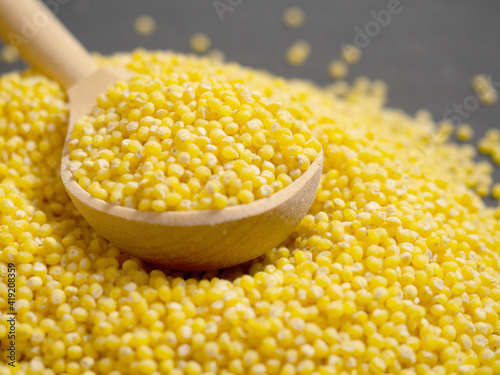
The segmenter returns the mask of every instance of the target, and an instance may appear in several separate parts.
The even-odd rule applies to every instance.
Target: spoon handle
[[[26,61],[46,75],[58,81],[67,89],[82,79],[88,76],[97,70],[97,66],[88,52],[42,2],[37,0],[0,0],[0,36],[8,43],[16,47]],[[56,14],[60,7],[66,6],[56,1],[53,10]]]

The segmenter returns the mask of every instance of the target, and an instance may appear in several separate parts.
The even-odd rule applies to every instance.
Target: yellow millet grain
[[[472,127],[470,125],[466,124],[461,124],[457,126],[456,133],[455,133],[457,138],[462,141],[469,141],[473,139],[474,135],[474,131]]]
[[[305,17],[305,15],[303,11],[298,7],[294,6],[290,6],[284,10],[283,17],[283,21],[286,26],[290,28],[297,28],[303,25]]]
[[[328,69],[328,73],[331,78],[336,79],[342,79],[346,77],[348,73],[348,67],[346,63],[344,61],[340,60],[334,60],[329,64]]]
[[[214,61],[221,63],[225,61],[226,59],[226,57],[223,51],[216,49],[214,49],[207,53],[208,57]]]
[[[500,129],[489,129],[485,134],[478,142],[478,147],[481,153],[491,156],[496,165],[500,165]]]
[[[492,105],[498,101],[498,94],[497,90],[493,86],[493,84],[490,77],[483,74],[479,74],[474,76],[471,80],[471,84],[478,97],[482,104],[487,105]]]
[[[292,66],[296,67],[301,66],[305,63],[309,56],[311,52],[311,48],[310,44],[306,41],[302,40],[298,40],[291,45],[287,51],[285,57],[287,63]]]
[[[138,35],[143,36],[148,36],[152,35],[155,31],[156,29],[156,21],[151,16],[147,15],[142,15],[138,17],[137,17],[135,21],[134,22],[134,30]]]
[[[341,51],[342,58],[347,64],[352,65],[358,63],[361,57],[361,49],[360,49],[354,45],[346,44],[342,46]]]
[[[190,41],[190,48],[195,52],[199,53],[203,53],[209,50],[211,46],[211,40],[206,34],[202,33],[196,33],[191,36]]]
[[[99,97],[90,117],[86,116],[76,122],[68,149],[70,153],[70,169],[79,185],[95,197],[115,204],[147,211],[221,209],[229,205],[246,204],[258,199],[267,197],[285,188],[305,172],[321,150],[319,142],[314,139],[306,122],[296,119],[277,102],[270,101],[257,91],[250,91],[239,83],[221,83],[205,78],[197,71],[182,74],[139,76],[127,83],[121,82]]]
[[[19,55],[18,51],[15,46],[10,45],[6,45],[1,48],[0,53],[0,61],[6,64],[10,65],[15,63],[18,61]]]
[[[466,181],[476,166],[471,145],[460,146],[446,141],[426,111],[412,117],[399,110],[384,108],[383,85],[360,78],[351,88],[344,83],[323,89],[303,81],[290,81],[234,64],[222,65],[208,59],[165,52],[138,52],[99,59],[102,65],[123,65],[144,75],[159,69],[179,74],[197,70],[225,82],[241,82],[281,105],[298,119],[310,123],[325,151],[325,168],[315,202],[297,230],[279,247],[256,260],[229,269],[189,275],[167,270],[158,270],[126,255],[98,235],[80,216],[65,193],[58,172],[68,113],[65,95],[53,81],[29,73],[0,75],[0,312],[0,338],[4,352],[7,332],[7,264],[16,263],[17,370],[12,370],[0,360],[0,374],[205,374],[301,374],[500,374],[500,223],[500,210],[486,207],[476,193],[468,188]]]
[[[492,191],[492,195],[495,199],[500,201],[500,183],[497,183],[493,185]]]

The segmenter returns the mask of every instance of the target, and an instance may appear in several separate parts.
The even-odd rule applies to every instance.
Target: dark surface
[[[88,49],[106,54],[119,51],[129,51],[138,47],[150,49],[169,49],[189,53],[189,37],[196,32],[204,32],[212,38],[213,48],[223,50],[227,58],[255,68],[264,68],[282,76],[308,78],[321,85],[330,82],[326,70],[328,63],[339,56],[341,43],[353,43],[356,33],[355,28],[364,29],[374,18],[373,13],[388,9],[390,0],[300,0],[280,1],[258,0],[217,0],[221,3],[238,4],[224,14],[221,20],[214,6],[215,0],[105,0],[50,0],[68,4],[58,6],[57,15]],[[389,83],[389,105],[412,113],[421,108],[431,110],[435,120],[441,120],[448,109],[453,110],[453,105],[463,105],[466,98],[473,94],[470,84],[471,77],[477,73],[491,74],[493,81],[500,82],[500,2],[496,0],[483,0],[479,2],[468,0],[401,0],[397,10],[385,27],[381,25],[362,52],[361,62],[351,68],[348,80],[363,75]],[[479,106],[478,110],[466,111],[463,120],[474,127],[477,139],[490,127],[500,128],[500,102],[490,107]],[[296,39],[305,39],[312,44],[312,53],[306,64],[299,68],[292,68],[284,62],[284,52]],[[303,27],[295,29],[286,28],[282,21],[283,10],[290,5],[299,5],[307,15]],[[156,33],[146,38],[136,35],[133,29],[134,18],[142,14],[149,14],[155,18],[157,25]],[[0,73],[13,69],[0,63]],[[500,169],[496,169],[496,181],[500,181]]]

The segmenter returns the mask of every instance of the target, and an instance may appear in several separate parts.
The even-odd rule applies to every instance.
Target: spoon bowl
[[[86,50],[52,14],[42,3],[36,0],[0,0],[0,35],[8,41],[23,40],[17,47],[25,59],[48,76],[60,82],[67,92],[69,100],[70,115],[61,165],[61,178],[68,194],[78,210],[93,228],[105,238],[124,251],[150,262],[180,270],[200,271],[227,267],[250,260],[270,250],[286,239],[306,214],[312,203],[318,188],[322,170],[323,154],[319,154],[306,172],[289,186],[267,198],[260,199],[249,204],[228,207],[221,210],[201,210],[155,213],[114,205],[94,197],[78,185],[69,168],[69,155],[68,146],[75,122],[81,117],[90,114],[98,96],[118,81],[126,81],[133,77],[134,73],[125,69],[107,67],[99,68]],[[19,39],[23,31],[23,20],[36,18],[46,20],[29,38]]]
[[[91,226],[113,244],[132,255],[158,265],[163,265],[180,270],[198,271],[222,268],[245,262],[263,254],[281,243],[294,229],[306,214],[314,199],[321,176],[323,155],[322,151],[306,172],[289,186],[267,198],[260,199],[249,204],[227,207],[222,210],[173,211],[164,213],[146,212],[131,208],[114,205],[94,197],[78,185],[69,168],[69,156],[68,145],[75,122],[81,117],[91,112],[96,97],[116,81],[132,79],[133,73],[125,69],[105,67],[100,69],[68,90],[70,109],[69,126],[62,158],[61,175],[64,186],[76,207]]]
[[[218,210],[173,211],[164,213],[146,212],[111,204],[92,196],[77,184],[67,166],[67,158],[63,158],[62,177],[67,191],[76,207],[93,228],[113,244],[129,253],[152,263],[180,270],[197,271],[216,269],[232,266],[255,258],[278,245],[295,229],[309,209],[314,199],[321,176],[323,156],[321,152],[307,171],[292,184],[268,198],[260,199],[249,204],[233,206]]]

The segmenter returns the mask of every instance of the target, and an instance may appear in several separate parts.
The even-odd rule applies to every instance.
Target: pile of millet
[[[152,75],[159,70],[180,76],[196,70],[220,85],[241,84],[271,102],[277,102],[298,121],[304,122],[322,145],[325,161],[321,185],[311,209],[294,233],[280,246],[254,261],[224,270],[189,274],[158,268],[128,256],[99,236],[81,217],[66,194],[58,172],[68,117],[67,97],[56,83],[33,73],[11,73],[0,76],[0,311],[0,337],[3,355],[7,332],[7,266],[14,262],[17,271],[16,308],[18,361],[14,371],[0,360],[0,374],[171,374],[175,375],[256,374],[304,375],[351,374],[500,374],[500,208],[486,206],[473,188],[475,181],[485,179],[492,168],[475,168],[473,147],[448,143],[445,123],[436,124],[425,110],[413,116],[385,107],[385,84],[361,79],[351,86],[341,83],[323,89],[303,81],[289,81],[261,71],[182,54],[141,51],[98,59],[102,65],[124,65],[141,75]]]
[[[305,172],[321,150],[321,144],[311,136],[311,130],[303,120],[297,120],[277,102],[272,102],[256,90],[250,91],[240,83],[216,82],[206,79],[197,70],[183,74],[139,76],[129,82],[121,82],[99,97],[91,115],[79,119],[75,124],[69,145],[70,169],[79,185],[93,196],[110,203],[147,211],[222,209],[228,206],[250,203],[257,199],[266,198],[285,188]]]

